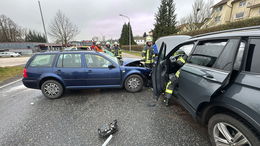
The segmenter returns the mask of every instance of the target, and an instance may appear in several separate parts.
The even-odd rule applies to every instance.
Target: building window
[[[220,7],[215,8],[215,12],[219,12],[222,11],[223,7],[224,6],[220,6]]]
[[[236,19],[243,18],[244,16],[244,12],[239,12],[241,13],[237,13],[235,16]]]
[[[246,5],[246,1],[243,1],[239,2],[239,7],[244,7]]]
[[[221,16],[216,16],[215,18],[215,22],[220,22]]]

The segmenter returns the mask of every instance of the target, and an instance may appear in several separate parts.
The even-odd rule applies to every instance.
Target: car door
[[[88,53],[83,57],[85,57],[86,65],[86,71],[88,76],[87,79],[87,85],[90,86],[107,87],[111,86],[115,87],[116,86],[120,86],[121,82],[121,75],[120,66],[115,62],[100,54],[96,54]]]
[[[235,57],[237,55],[237,51],[239,46],[240,40],[238,37],[233,39],[227,39],[204,41],[199,41],[193,52],[189,57],[186,64],[181,68],[181,74],[180,72],[179,82],[178,86],[176,90],[178,96],[184,99],[185,103],[191,107],[196,110],[201,103],[208,102],[211,100],[211,97],[218,93],[228,84],[233,69]]]
[[[85,83],[84,77],[85,79],[85,70],[82,63],[82,57],[80,53],[63,53],[59,55],[57,63],[56,68],[54,68],[54,72],[62,78],[65,84],[65,86],[71,86],[69,87],[76,86],[83,86],[87,85]]]
[[[192,50],[194,46],[194,42],[193,41],[191,42],[187,42],[179,45],[170,51],[168,50],[167,52],[167,45],[164,43],[163,42],[159,53],[159,55],[158,60],[155,68],[154,68],[152,76],[153,86],[154,95],[158,96],[157,97],[157,99],[159,95],[164,92],[165,86],[169,79],[168,75],[170,71],[170,69],[175,68],[172,66],[170,66],[168,58],[173,55],[176,51],[180,49],[184,51],[188,56]],[[166,53],[169,52],[168,54]]]

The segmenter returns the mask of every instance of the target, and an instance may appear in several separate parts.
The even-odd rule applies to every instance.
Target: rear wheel
[[[132,92],[132,93],[141,91],[143,87],[143,78],[139,75],[130,75],[125,81],[125,85],[124,83],[125,88],[128,92]]]
[[[58,82],[54,80],[48,80],[44,82],[41,87],[41,90],[44,96],[50,99],[56,99],[61,97],[64,91],[63,86]]]
[[[209,121],[208,126],[208,130],[210,137],[211,142],[213,146],[253,146],[258,145],[260,144],[258,139],[254,134],[245,124],[238,120],[228,115],[222,114],[217,114],[212,117]]]

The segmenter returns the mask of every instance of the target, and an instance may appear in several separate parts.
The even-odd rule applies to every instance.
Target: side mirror
[[[107,67],[110,69],[117,68],[112,64]]]

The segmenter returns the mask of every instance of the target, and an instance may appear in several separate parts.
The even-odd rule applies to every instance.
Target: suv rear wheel
[[[125,88],[128,92],[132,92],[132,93],[141,91],[143,87],[143,78],[139,75],[130,75],[125,81],[125,85],[124,83]]]
[[[211,142],[213,146],[225,145],[236,146],[236,145],[243,146],[252,146],[259,145],[259,141],[257,138],[249,128],[244,124],[240,121],[228,115],[222,114],[215,114],[209,121],[208,126],[208,130],[210,137]]]
[[[54,80],[48,80],[44,82],[41,87],[41,90],[44,96],[50,99],[56,99],[61,97],[63,93],[64,90],[62,85],[58,82]]]

